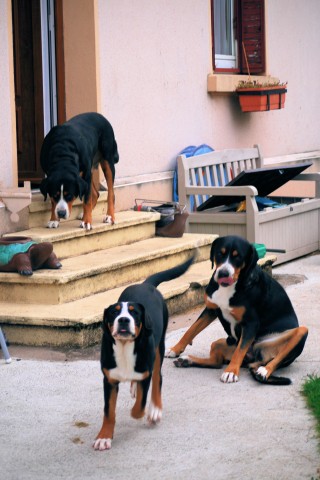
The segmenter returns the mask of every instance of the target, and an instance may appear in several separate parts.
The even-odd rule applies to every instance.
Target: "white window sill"
[[[213,74],[208,74],[207,81],[207,91],[210,93],[230,93],[234,92],[238,85],[241,80],[246,80],[250,77],[248,75],[226,74],[221,73],[219,74]],[[278,78],[265,75],[263,76],[251,75],[251,81],[257,81],[262,83],[269,82],[275,82],[280,80]]]

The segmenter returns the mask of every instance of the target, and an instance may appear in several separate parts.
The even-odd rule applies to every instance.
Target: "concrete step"
[[[199,250],[197,261],[208,260],[212,240],[217,237],[213,235],[191,234],[185,234],[180,238],[168,238],[156,237],[138,241],[130,245],[118,246],[64,259],[62,268],[58,270],[38,270],[30,277],[26,277],[13,273],[0,273],[0,302],[10,302],[24,304],[34,304],[54,306],[82,298],[126,284],[139,281],[154,273],[170,268],[186,260],[195,249]]]
[[[100,342],[102,333],[101,324],[104,309],[111,304],[116,302],[120,294],[127,285],[113,289],[63,304],[53,306],[36,303],[20,305],[9,302],[0,302],[0,322],[4,327],[8,339],[12,344],[46,346],[64,346],[85,347]],[[170,315],[187,309],[203,302],[204,290],[212,274],[210,261],[202,261],[195,264],[180,278],[162,284],[158,287],[165,299],[168,306]]]
[[[102,215],[101,217],[95,213],[93,219],[93,230],[87,231],[80,227],[80,220],[75,220],[61,221],[60,226],[56,229],[52,229],[36,226],[24,231],[19,232],[19,236],[27,236],[38,242],[50,242],[53,244],[54,252],[60,260],[77,255],[81,255],[103,249],[114,248],[112,247],[130,244],[148,238],[154,237],[155,233],[155,222],[160,219],[160,214],[149,212],[139,212],[130,210],[116,213],[116,222],[113,226],[102,223]],[[7,237],[18,235],[17,233],[5,235]]]
[[[31,216],[30,229],[10,235],[28,236],[38,242],[51,242],[57,257],[63,262],[61,270],[49,270],[43,269],[35,271],[31,277],[25,277],[15,273],[0,273],[0,322],[3,326],[9,342],[24,345],[76,346],[81,347],[92,345],[101,340],[101,322],[104,308],[115,302],[126,285],[143,281],[149,275],[175,266],[183,262],[197,249],[198,253],[197,262],[182,278],[160,285],[171,314],[191,307],[202,302],[205,285],[209,282],[211,266],[208,261],[210,248],[215,235],[185,234],[179,239],[155,237],[155,223],[160,217],[159,213],[128,211],[116,212],[116,224],[112,226],[101,223],[106,210],[106,192],[103,192],[94,214],[92,231],[87,232],[79,227],[79,220],[74,219],[82,209],[81,202],[75,202],[72,214],[72,219],[61,223],[59,229],[50,229],[44,228],[50,216],[50,202],[35,198],[30,206]]]

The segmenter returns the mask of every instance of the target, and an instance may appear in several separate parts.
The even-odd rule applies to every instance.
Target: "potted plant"
[[[244,42],[242,42],[242,47],[249,77],[248,80],[244,80],[240,81],[236,89],[239,99],[241,108],[243,112],[247,112],[266,111],[284,108],[285,98],[287,90],[287,82],[283,83],[273,80],[269,82],[261,83],[258,81],[251,79],[249,64]]]
[[[239,98],[241,108],[243,112],[247,112],[266,111],[284,108],[285,100],[287,89],[287,82],[283,83],[277,82],[271,82],[261,83],[257,81],[252,81],[250,76],[248,80],[240,81],[236,89],[236,92]]]

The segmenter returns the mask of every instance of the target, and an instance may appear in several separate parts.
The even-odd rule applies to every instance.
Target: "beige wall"
[[[259,143],[265,156],[281,155],[320,149],[320,91],[316,84],[320,74],[320,57],[316,54],[320,49],[320,1],[308,0],[308,7],[304,0],[267,0],[267,39],[268,73],[289,83],[285,109],[277,111],[245,114],[241,112],[235,95],[207,94],[207,74],[212,71],[210,54],[211,44],[211,31],[209,9],[210,0],[120,0],[98,0],[99,39],[101,78],[101,110],[113,124],[119,145],[120,161],[117,170],[118,177],[169,170],[174,168],[176,154],[187,145],[207,143],[216,149],[246,146]]]
[[[16,146],[15,123],[14,84],[13,69],[12,44],[12,27],[11,4],[11,0],[1,0],[0,4],[0,95],[0,181],[6,187],[13,187],[17,186],[17,161]]]
[[[320,135],[319,131],[320,121],[320,90],[317,85],[320,77],[320,58],[317,54],[320,50],[320,33],[319,29],[320,15],[320,2],[316,0],[305,1],[301,0],[269,0],[269,6],[267,19],[269,27],[269,68],[282,79],[288,82],[288,91],[285,108],[279,117],[274,113],[277,123],[270,125],[267,131],[268,139],[263,143],[269,143],[267,155],[275,155],[310,150],[320,149]]]
[[[123,176],[164,171],[174,168],[174,157],[183,147],[189,144],[212,143],[212,111],[206,90],[206,79],[210,66],[209,4],[207,0],[159,0],[155,2],[148,0],[99,1],[100,62],[101,72],[101,110],[114,126],[115,132],[119,147],[120,159],[117,169],[117,176]]]
[[[174,168],[176,154],[187,145],[206,143],[215,148],[238,147],[259,143],[265,156],[279,155],[320,149],[319,125],[320,121],[320,91],[316,83],[320,75],[319,46],[320,1],[308,0],[308,9],[304,0],[267,0],[267,35],[268,73],[288,81],[288,91],[285,108],[280,111],[246,114],[241,113],[235,95],[207,94],[207,76],[212,70],[210,54],[211,48],[210,0],[63,0],[66,66],[66,109],[68,118],[83,111],[98,110],[105,114],[114,127],[119,146],[120,162],[117,168],[117,178],[168,171]],[[1,179],[7,186],[16,186],[17,178],[13,72],[12,61],[11,0],[0,0],[0,133],[0,157]]]
[[[63,0],[64,40],[65,68],[66,108],[66,115],[67,119],[77,114],[90,111],[99,111],[98,62],[96,55],[96,0]]]

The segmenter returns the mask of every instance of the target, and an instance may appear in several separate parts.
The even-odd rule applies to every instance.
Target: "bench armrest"
[[[258,218],[258,208],[255,197],[259,194],[256,188],[252,186],[226,186],[222,187],[202,186],[187,187],[183,186],[183,193],[184,195],[181,201],[186,203],[188,209],[191,215],[197,216],[199,222],[199,217],[203,214],[208,216],[208,212],[196,212],[192,209],[191,200],[193,195],[195,207],[199,206],[199,202],[197,197],[202,196],[204,202],[206,197],[213,195],[220,196],[244,196],[246,201],[246,212],[242,214],[246,216],[246,227],[247,237],[251,242],[256,238],[259,225]]]

